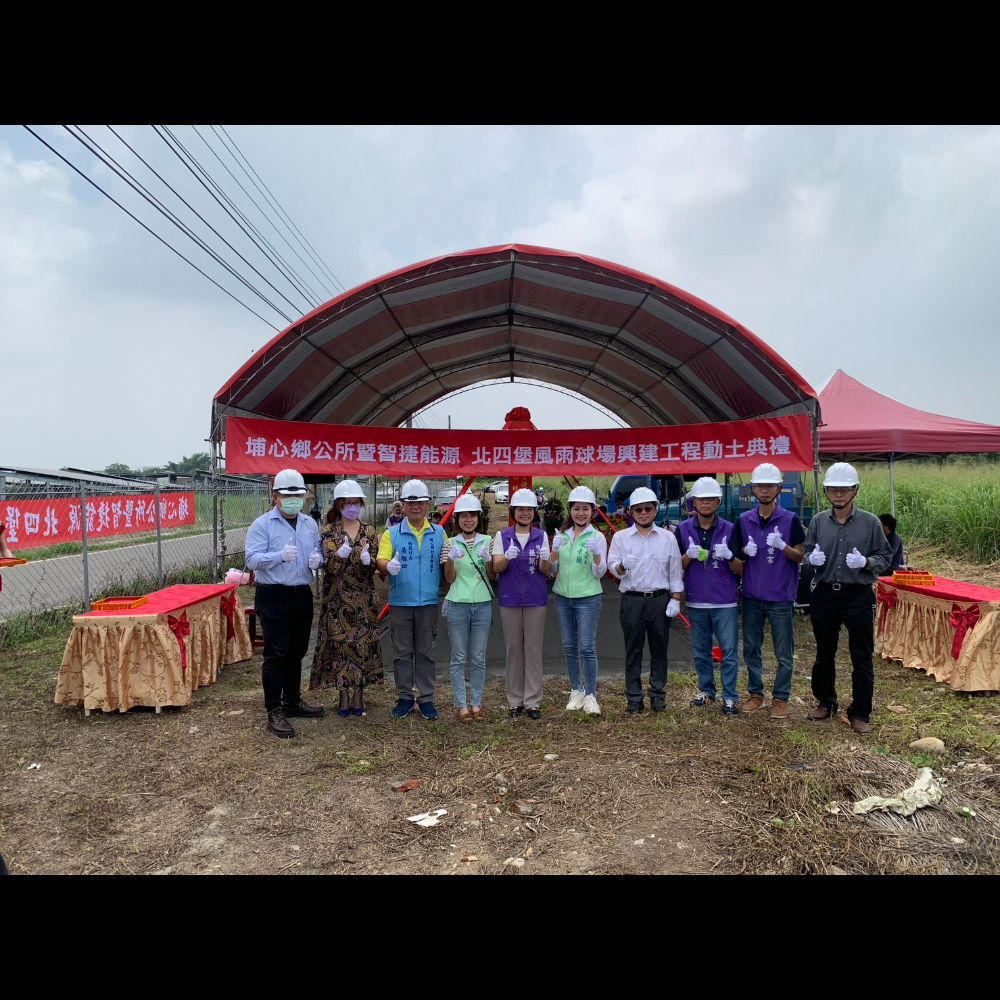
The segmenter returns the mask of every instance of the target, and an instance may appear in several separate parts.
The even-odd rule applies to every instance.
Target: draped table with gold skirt
[[[245,617],[235,585],[177,585],[149,594],[147,603],[132,610],[93,611],[73,617],[73,628],[66,646],[57,683],[55,703],[84,706],[85,710],[127,711],[134,706],[156,707],[189,705],[194,689],[214,682],[223,665],[251,658],[252,650]]]
[[[963,691],[1000,691],[1000,590],[934,576],[935,586],[893,584],[891,577],[880,578],[876,585],[875,651],[887,659],[899,660],[905,666],[924,670],[940,682],[947,682],[952,689]]]

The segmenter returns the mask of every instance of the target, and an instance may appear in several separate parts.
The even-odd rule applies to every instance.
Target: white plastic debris
[[[560,755],[555,753],[546,753],[543,759],[548,762],[552,762],[560,760]]]
[[[29,770],[36,769],[40,769],[41,765],[38,763],[29,763],[26,769]]]
[[[439,823],[442,816],[447,815],[447,810],[442,808],[428,812],[422,813],[407,817],[408,821],[422,827],[431,827],[435,826]]]
[[[921,768],[913,785],[894,796],[887,797],[871,796],[855,803],[852,808],[854,815],[863,815],[873,811],[887,811],[908,817],[919,809],[939,803],[943,793],[935,778],[932,769]]]

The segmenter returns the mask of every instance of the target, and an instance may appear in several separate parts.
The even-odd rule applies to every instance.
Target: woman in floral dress
[[[321,534],[321,548],[325,570],[317,638],[309,688],[335,686],[341,691],[338,712],[341,717],[365,715],[363,687],[382,682],[384,673],[378,630],[378,607],[374,585],[377,536],[373,526],[360,522],[359,515],[366,501],[359,483],[345,479],[335,487],[333,506]]]

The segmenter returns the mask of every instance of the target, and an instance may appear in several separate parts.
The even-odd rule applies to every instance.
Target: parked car
[[[509,481],[497,481],[485,487],[484,492],[495,492],[499,489],[503,492],[509,492]]]
[[[495,484],[496,488],[493,490],[494,496],[494,502],[497,504],[508,504],[509,500],[509,490],[508,486],[505,482],[504,484]]]

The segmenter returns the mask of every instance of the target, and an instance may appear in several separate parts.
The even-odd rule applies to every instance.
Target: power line
[[[219,126],[232,147],[249,168],[253,175],[247,172],[246,168],[241,167],[257,188],[284,217],[287,221],[287,225],[299,238],[299,242],[310,254],[318,265],[324,269],[334,283],[342,292],[347,290],[344,286],[325,263],[291,219],[287,212],[279,205],[267,186],[223,126]],[[255,177],[263,187],[263,191],[254,179]]]
[[[194,242],[256,295],[290,323],[292,319],[241,275],[200,237],[169,210],[108,153],[78,127],[79,135],[69,126],[63,125],[64,130],[115,173]],[[212,231],[219,235],[210,225],[206,223]]]
[[[155,125],[151,127],[172,152],[198,181],[234,222],[250,237],[242,225],[185,159],[163,135]],[[300,306],[294,303],[247,261],[240,255],[243,260],[280,296],[295,310],[301,313],[309,310],[302,310]],[[170,138],[184,153],[189,159],[202,169],[195,159],[167,128],[163,126],[163,130]],[[289,322],[293,321],[289,317]]]
[[[107,191],[90,178],[66,157],[58,151],[27,125],[21,126],[84,180],[107,198],[163,245],[227,295],[256,317],[279,333],[279,328],[259,314],[250,306],[209,275],[170,243],[137,217]]]
[[[188,208],[221,240],[246,262],[249,266],[253,267],[225,237],[202,215],[145,159],[109,124],[106,128],[145,166]],[[309,296],[300,289],[296,289],[302,293],[309,301]]]
[[[229,174],[261,216],[305,267],[321,286],[325,295],[331,299],[338,293],[329,287],[327,280],[324,276],[316,273],[309,261],[302,256],[294,246],[275,224],[249,191],[243,185],[211,144],[193,125],[192,128],[210,151]],[[239,168],[249,177],[246,170],[239,162],[227,144],[226,139],[222,138],[214,125],[210,125],[215,137],[234,160]],[[304,283],[306,279],[300,278]],[[264,240],[262,233],[260,238]]]

